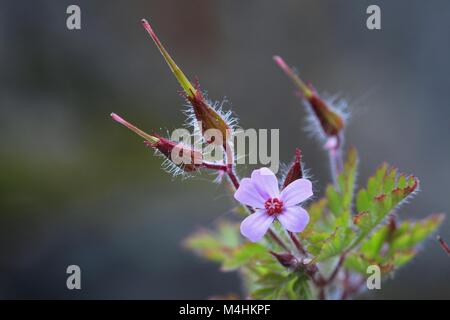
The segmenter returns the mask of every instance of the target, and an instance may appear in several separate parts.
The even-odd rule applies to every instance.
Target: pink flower
[[[240,228],[242,234],[253,242],[259,241],[267,231],[276,218],[286,230],[293,232],[299,232],[303,231],[309,221],[309,216],[306,210],[297,205],[313,195],[311,182],[307,179],[298,179],[292,182],[280,192],[277,179],[273,172],[267,168],[261,168],[252,172],[251,178],[244,178],[234,195],[235,199],[245,205],[255,208],[256,212],[250,215],[242,221]]]

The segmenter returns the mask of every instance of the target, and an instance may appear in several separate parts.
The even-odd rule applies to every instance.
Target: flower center
[[[270,215],[279,214],[282,212],[283,206],[283,202],[277,198],[269,198],[265,203],[265,209],[266,209],[268,214]]]

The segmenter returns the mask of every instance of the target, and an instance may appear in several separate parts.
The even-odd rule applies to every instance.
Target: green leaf
[[[326,194],[330,211],[336,216],[339,216],[347,212],[350,212],[352,204],[355,185],[356,173],[358,162],[358,158],[357,153],[355,148],[351,148],[348,153],[347,159],[344,166],[342,172],[338,175],[337,179],[338,183],[338,189],[331,185],[328,186],[326,190]]]
[[[342,198],[341,196],[335,189],[332,185],[328,185],[326,191],[326,195],[328,202],[328,207],[331,212],[336,216],[339,216],[342,212],[344,210]]]
[[[384,244],[389,233],[389,228],[388,226],[384,226],[375,232],[374,232],[369,239],[362,244],[361,248],[361,252],[370,259],[373,259],[379,255],[383,245]]]
[[[392,238],[390,244],[390,251],[406,250],[414,248],[418,244],[424,240],[434,232],[444,220],[444,215],[440,214],[435,214],[423,219],[415,222],[409,221],[404,221],[393,233]]]
[[[185,247],[193,251],[199,255],[209,260],[216,262],[224,263],[234,257],[235,250],[240,244],[239,226],[237,224],[225,222],[220,222],[216,230],[201,230],[188,237],[183,243]]]
[[[326,190],[326,198],[311,206],[310,210],[314,213],[315,221],[320,212],[321,217],[320,222],[310,223],[302,237],[308,242],[308,250],[316,256],[317,261],[323,261],[333,257],[342,253],[351,243],[354,233],[351,229],[351,213],[358,160],[356,149],[351,148],[348,153],[347,159],[341,173],[337,176],[338,187],[329,185]]]
[[[325,233],[323,240],[330,234],[334,231],[334,217],[329,217],[328,210],[328,200],[325,198],[323,198],[311,204],[307,211],[310,217],[310,221],[304,231],[299,235],[303,240],[307,241],[307,239],[311,237],[315,237],[315,233]]]
[[[392,255],[392,262],[396,269],[397,268],[398,268],[409,262],[415,255],[418,252],[414,250],[407,250],[409,251],[397,252]]]
[[[223,262],[226,258],[227,254],[225,248],[222,244],[214,235],[207,231],[201,231],[192,235],[184,241],[184,245],[206,259],[217,262]]]
[[[363,189],[359,191],[357,195],[356,206],[358,212],[365,212],[369,210],[370,208],[370,199],[368,191],[364,189]]]
[[[247,264],[250,262],[254,262],[269,257],[268,250],[263,246],[257,243],[247,243],[234,249],[230,254],[228,258],[223,260],[222,269],[224,271],[230,271],[238,269],[238,268]]]
[[[221,263],[221,271],[232,271],[243,268],[251,267],[255,272],[260,272],[265,273],[267,268],[274,271],[284,271],[284,269],[270,254],[266,247],[259,243],[246,242],[241,245],[241,237],[239,231],[239,226],[235,224],[223,222],[219,224],[217,229],[209,231],[203,230],[196,233],[187,238],[184,242],[185,246],[205,258],[212,261]]]
[[[352,253],[347,256],[344,262],[344,267],[352,271],[357,272],[365,276],[368,276],[367,270],[369,266],[373,265],[377,265],[380,269],[384,277],[395,269],[394,263],[394,259],[391,257],[384,257],[378,256],[372,259],[369,258],[363,254],[357,253]]]
[[[346,258],[344,262],[344,267],[352,271],[365,275],[368,267],[372,264],[369,260],[365,259],[364,256],[357,254],[353,253],[346,256]]]
[[[255,299],[260,299],[264,300],[265,299],[273,299],[277,292],[277,288],[273,287],[263,287],[255,290],[251,293],[251,297]]]
[[[369,178],[368,183],[366,188],[359,191],[357,196],[356,207],[359,213],[353,217],[354,224],[358,226],[360,230],[359,236],[354,245],[362,241],[377,225],[381,223],[388,214],[417,189],[419,181],[413,176],[406,177],[398,173],[395,168],[388,168],[388,164],[383,164],[377,171],[373,177]]]
[[[310,299],[312,295],[310,284],[310,282],[307,276],[305,275],[300,275],[294,279],[292,283],[293,300],[294,299]]]
[[[391,224],[384,225],[371,234],[369,238],[363,242],[358,252],[355,252],[347,256],[345,263],[346,268],[365,275],[368,266],[374,264],[379,265],[384,273],[388,273],[402,266],[411,260],[418,251],[417,246],[432,233],[437,229],[444,219],[443,215],[436,214],[418,221],[404,221],[398,226]]]
[[[262,275],[255,281],[256,287],[251,292],[250,296],[255,299],[289,299],[294,300],[311,298],[310,278],[301,271],[297,271],[289,273],[284,271],[280,273],[270,271]]]
[[[341,227],[343,228],[337,228],[334,234],[324,241],[322,247],[320,248],[320,252],[316,258],[319,263],[325,260],[338,255],[345,251],[345,250],[351,243],[354,237],[354,232],[349,228]]]
[[[268,271],[257,278],[255,282],[256,288],[251,292],[251,296],[256,299],[278,299],[283,297],[283,294],[286,294],[288,289],[287,286],[292,278],[292,274],[285,272],[277,273],[272,271]]]

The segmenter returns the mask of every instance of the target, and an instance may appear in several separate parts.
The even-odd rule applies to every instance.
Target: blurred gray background
[[[347,144],[359,148],[361,160],[359,180],[361,186],[380,163],[386,160],[408,173],[415,173],[421,180],[421,191],[412,202],[401,209],[399,216],[420,218],[435,212],[449,212],[450,152],[450,74],[450,2],[445,0],[421,1],[406,0],[388,1],[337,0],[229,1],[196,0],[184,1],[1,1],[0,10],[0,298],[207,298],[215,294],[241,293],[237,274],[220,272],[216,265],[204,261],[182,248],[181,240],[201,226],[211,227],[222,218],[231,216],[232,200],[223,187],[211,184],[208,174],[188,181],[173,178],[160,170],[160,159],[154,157],[138,138],[109,119],[112,110],[145,129],[169,130],[180,127],[184,120],[178,86],[154,45],[140,25],[140,18],[147,17],[165,45],[189,77],[197,76],[213,99],[230,98],[232,110],[239,115],[241,127],[250,128],[280,128],[280,156],[282,161],[291,161],[295,147],[302,147],[305,162],[317,181],[316,189],[322,192],[329,178],[326,156],[319,145],[303,132],[305,112],[290,83],[272,61],[273,54],[281,55],[321,92],[338,93],[349,100],[352,115],[347,133]],[[369,299],[450,298],[450,259],[431,238],[414,261],[385,283],[379,292],[366,294]],[[66,266],[76,264],[82,268],[82,291],[70,291],[65,288]],[[82,12],[82,30],[69,32],[66,27],[66,9],[69,4],[79,4]],[[382,10],[382,31],[370,31],[365,27],[368,4],[379,4]],[[439,232],[450,242],[448,218]],[[248,174],[248,168],[239,168],[241,174]]]

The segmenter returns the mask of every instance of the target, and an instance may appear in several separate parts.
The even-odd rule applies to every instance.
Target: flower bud
[[[301,161],[301,153],[300,149],[296,148],[295,157],[295,159],[288,171],[284,180],[283,187],[284,188],[286,188],[289,184],[298,179],[301,179],[303,176]]]
[[[338,113],[322,99],[318,95],[316,91],[312,87],[305,84],[301,79],[285,62],[281,57],[275,55],[274,60],[278,65],[294,83],[298,88],[308,102],[315,116],[318,121],[323,132],[328,137],[337,136],[341,132],[344,127],[344,118]]]
[[[111,116],[114,120],[125,126],[137,134],[145,139],[144,143],[148,146],[157,150],[170,161],[187,172],[195,171],[202,166],[202,156],[201,152],[177,142],[164,138],[156,134],[150,135],[144,132],[138,128],[126,121],[116,114],[112,113]]]
[[[229,138],[230,126],[227,122],[226,116],[222,115],[219,110],[215,110],[205,98],[198,86],[194,87],[182,71],[176,64],[164,47],[156,35],[149,23],[144,19],[142,19],[143,26],[149,34],[160,51],[183,90],[185,98],[189,101],[192,106],[194,115],[201,131],[207,143],[211,143],[224,145]],[[218,141],[211,139],[211,135],[207,132],[209,129],[218,130],[223,138]]]
[[[287,268],[295,268],[298,266],[299,262],[292,254],[286,252],[284,253],[276,253],[272,251],[269,252],[278,260],[278,261],[281,265]]]

